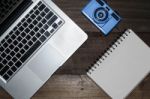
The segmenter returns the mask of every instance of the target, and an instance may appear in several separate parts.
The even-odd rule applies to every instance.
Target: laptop
[[[87,39],[87,35],[63,12],[50,0],[1,0],[0,3],[0,83],[1,87],[9,93],[13,98],[18,99],[28,99],[33,96],[36,92],[51,76],[58,68],[64,64],[67,60]]]

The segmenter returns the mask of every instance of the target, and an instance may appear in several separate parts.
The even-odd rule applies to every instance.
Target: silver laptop
[[[87,38],[87,35],[68,17],[50,0],[1,0],[0,3],[0,83],[1,87],[7,91],[13,98],[18,99],[28,99],[33,96],[33,95],[50,77],[76,50],[84,43]]]

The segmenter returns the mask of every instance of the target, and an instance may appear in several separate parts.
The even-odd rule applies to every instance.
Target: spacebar
[[[23,64],[33,53],[41,44],[41,43],[42,42],[38,41],[24,54],[20,59],[20,60]]]

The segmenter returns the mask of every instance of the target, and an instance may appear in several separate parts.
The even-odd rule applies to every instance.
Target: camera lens
[[[98,23],[105,23],[103,22],[107,21],[108,17],[108,12],[105,8],[101,7],[99,8],[97,8],[94,13],[94,20]]]
[[[99,14],[98,12],[98,17],[101,18],[105,17],[104,16],[104,15],[101,11]]]

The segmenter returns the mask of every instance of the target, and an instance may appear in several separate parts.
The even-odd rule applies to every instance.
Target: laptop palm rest
[[[50,75],[51,75],[63,64],[64,60],[63,56],[61,56],[61,54],[51,45],[50,44],[46,45],[42,50],[41,49],[38,55],[34,55],[36,56],[32,58],[34,59],[31,61],[32,62],[28,64],[29,70],[30,68],[32,72],[33,71],[42,81],[47,81],[49,79]]]

